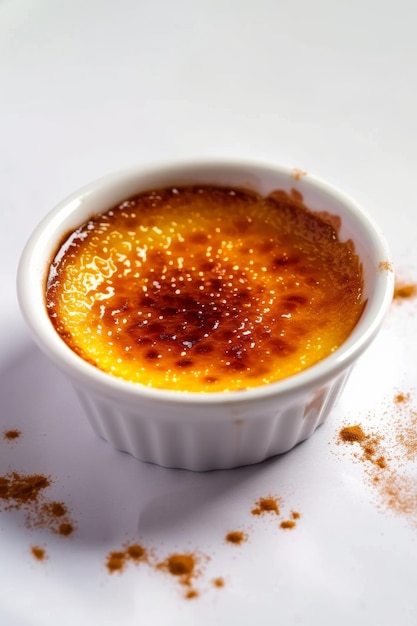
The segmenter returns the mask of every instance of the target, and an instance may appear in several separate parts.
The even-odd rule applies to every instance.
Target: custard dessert
[[[364,307],[362,268],[351,241],[339,242],[337,217],[309,211],[298,192],[275,191],[265,198],[249,190],[210,186],[191,186],[153,190],[125,200],[119,205],[93,217],[63,240],[51,264],[46,287],[46,306],[55,329],[72,350],[97,368],[122,379],[150,387],[188,392],[223,392],[265,385],[296,374],[330,355],[346,340],[360,317]]]

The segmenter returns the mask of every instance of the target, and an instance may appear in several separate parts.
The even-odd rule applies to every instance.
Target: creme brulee
[[[193,186],[157,190],[141,194],[91,219],[74,232],[62,243],[51,265],[46,290],[47,309],[57,332],[73,351],[100,369],[123,379],[152,387],[191,392],[213,392],[245,389],[273,382],[300,372],[332,353],[345,341],[358,321],[364,307],[362,268],[351,241],[340,243],[335,226],[337,220],[308,211],[298,193],[275,192],[264,198],[250,191],[220,187]]]

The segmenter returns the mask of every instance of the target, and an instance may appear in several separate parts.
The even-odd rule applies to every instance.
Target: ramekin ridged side
[[[152,462],[165,467],[202,471],[217,469],[228,469],[242,465],[258,463],[272,456],[284,453],[311,436],[318,426],[326,420],[342,390],[350,372],[350,368],[320,387],[293,395],[279,402],[273,401],[244,407],[240,404],[226,406],[198,404],[187,407],[178,407],[178,413],[173,417],[172,408],[164,412],[164,406],[134,406],[121,402],[119,398],[112,398],[75,384],[76,390],[93,430],[117,449],[126,452],[143,461]],[[222,419],[217,419],[220,411]]]

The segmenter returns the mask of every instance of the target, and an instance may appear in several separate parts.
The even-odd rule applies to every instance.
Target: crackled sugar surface
[[[250,191],[213,187],[187,187],[152,191],[128,200],[85,223],[62,243],[50,268],[46,292],[46,304],[53,324],[64,341],[79,355],[99,368],[116,376],[152,387],[194,392],[238,390],[276,381],[305,369],[331,353],[347,338],[363,311],[361,267],[351,242],[340,243],[331,221],[306,209],[299,194],[276,191],[265,199]]]

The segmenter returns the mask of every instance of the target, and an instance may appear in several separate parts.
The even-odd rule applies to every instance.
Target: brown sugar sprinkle
[[[247,540],[247,536],[244,532],[240,531],[231,531],[227,533],[225,538],[227,542],[236,545],[240,545]]]
[[[221,577],[216,577],[218,578],[213,579],[213,584],[214,586],[219,588],[224,587],[225,583],[224,579]]]
[[[10,429],[3,432],[3,438],[8,441],[13,441],[19,438],[22,434],[20,430],[16,429]]]
[[[293,520],[297,520],[300,519],[301,515],[298,511],[292,511],[291,514],[291,516]]]
[[[413,284],[396,284],[394,291],[394,300],[400,300],[414,298],[417,294],[417,285]]]
[[[251,511],[252,515],[262,515],[265,513],[273,513],[277,515],[280,513],[279,506],[279,499],[271,496],[266,497],[262,497],[258,499],[255,503],[255,507]]]
[[[297,523],[293,520],[283,520],[280,524],[280,528],[283,529],[291,529],[295,528],[296,524]]]
[[[35,559],[39,561],[43,561],[47,558],[46,551],[45,549],[38,546],[32,546],[31,548],[31,552]]]

